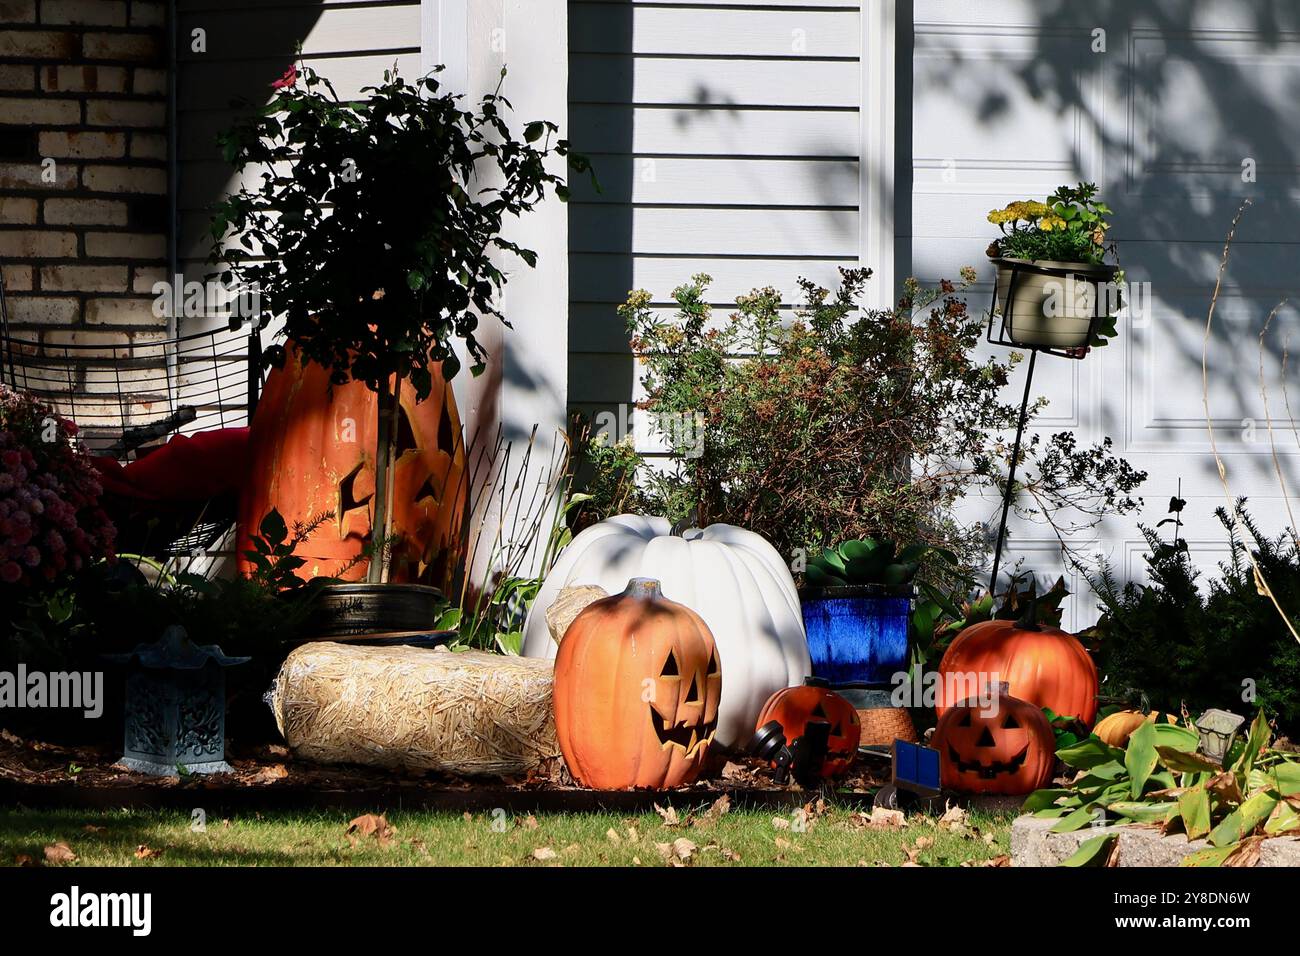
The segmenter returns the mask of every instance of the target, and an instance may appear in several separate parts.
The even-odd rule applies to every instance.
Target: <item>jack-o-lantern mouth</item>
[[[716,729],[717,721],[699,722],[683,722],[670,726],[652,705],[650,709],[651,723],[657,738],[662,747],[675,746],[685,749],[687,757],[693,755],[702,744],[707,744],[712,738]]]
[[[977,760],[963,760],[950,744],[949,749],[949,758],[960,773],[975,773],[982,779],[993,779],[1002,774],[1014,774],[1020,770],[1028,755],[1029,745],[1028,744],[1014,757],[1008,761],[994,761],[987,764]]]

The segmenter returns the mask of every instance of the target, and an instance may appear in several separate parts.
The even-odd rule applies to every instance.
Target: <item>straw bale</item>
[[[320,642],[301,646],[289,655],[272,688],[271,704],[280,730],[296,757],[324,763],[354,763],[393,768],[426,769],[472,776],[497,776],[522,774],[559,754],[552,713],[553,664],[549,661],[476,652],[451,652],[444,648],[372,647]]]

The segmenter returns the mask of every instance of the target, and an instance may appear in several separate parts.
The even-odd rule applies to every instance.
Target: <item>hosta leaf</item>
[[[1242,752],[1234,762],[1232,768],[1235,772],[1248,774],[1253,767],[1256,759],[1263,747],[1267,745],[1271,733],[1262,707],[1253,721]]]
[[[1080,867],[1094,865],[1103,865],[1109,860],[1109,851],[1117,838],[1117,834],[1106,834],[1085,840],[1072,855],[1061,862],[1060,866],[1069,867]]]
[[[1074,795],[1075,791],[1067,789],[1040,789],[1030,794],[1022,805],[1021,812],[1026,813],[1032,813],[1045,809],[1054,807],[1057,800]]]
[[[1108,810],[1128,819],[1143,823],[1152,823],[1163,822],[1173,814],[1178,812],[1177,804],[1164,802],[1119,801],[1109,805]]]
[[[1065,816],[1055,825],[1051,828],[1051,832],[1058,833],[1072,832],[1092,824],[1103,817],[1103,811],[1085,806],[1077,809]]]
[[[1144,722],[1131,734],[1125,754],[1124,761],[1130,776],[1131,785],[1130,792],[1135,800],[1140,797],[1148,779],[1157,765],[1159,757],[1155,747],[1155,723]]]
[[[1180,815],[1189,840],[1194,840],[1205,836],[1210,832],[1211,820],[1209,793],[1204,787],[1199,787],[1180,794],[1177,802]]]
[[[1237,848],[1235,844],[1227,847],[1206,847],[1190,854],[1182,860],[1180,866],[1187,867],[1219,867]]]
[[[1160,722],[1151,724],[1155,729],[1155,746],[1172,748],[1187,753],[1192,753],[1196,751],[1199,744],[1199,736],[1194,730],[1174,724]]]
[[[1195,773],[1202,772],[1218,773],[1221,767],[1213,761],[1197,753],[1190,753],[1173,747],[1157,745],[1156,749],[1162,764],[1173,771],[1182,773],[1187,772]]]
[[[1124,761],[1124,752],[1112,747],[1095,737],[1091,737],[1074,746],[1058,751],[1057,757],[1068,766],[1078,769],[1089,770],[1112,761]]]
[[[1259,824],[1269,817],[1277,805],[1279,797],[1266,792],[1260,792],[1252,795],[1212,830],[1209,837],[1211,844],[1217,847],[1222,847],[1232,843],[1236,843],[1253,832]]]

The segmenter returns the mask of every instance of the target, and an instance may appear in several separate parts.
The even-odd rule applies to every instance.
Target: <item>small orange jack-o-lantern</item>
[[[811,720],[824,720],[830,724],[827,754],[822,762],[820,775],[825,778],[837,777],[845,772],[856,757],[861,733],[860,719],[854,707],[841,696],[828,689],[828,681],[814,677],[807,677],[803,686],[784,688],[774,693],[765,704],[757,721],[756,730],[773,721],[779,722],[788,744],[804,736],[807,723]]]
[[[291,527],[325,512],[334,513],[295,552],[307,562],[298,572],[300,577],[337,576],[353,581],[364,579],[368,564],[363,560],[340,572],[360,555],[370,539],[375,480],[377,396],[360,381],[331,386],[329,371],[315,362],[302,362],[295,348],[288,347],[284,366],[271,372],[251,424],[249,470],[239,505],[238,544],[241,571],[250,569],[242,553],[251,547],[251,536],[273,507]],[[448,587],[455,568],[465,495],[465,456],[459,419],[451,389],[434,366],[432,394],[419,403],[410,382],[402,382],[392,505],[393,532],[399,539],[393,553],[391,581]]]
[[[721,681],[720,661],[712,633],[695,611],[663,597],[658,580],[634,577],[623,593],[594,602],[583,610],[565,632],[555,662],[553,699],[557,737],[570,774],[581,784],[598,790],[667,789],[691,783],[700,772],[717,726]]]
[[[1004,691],[984,702],[969,699],[948,708],[939,719],[931,745],[939,751],[943,787],[971,793],[1026,794],[1050,783],[1055,763],[1055,737],[1047,718],[1037,706],[1010,696]]]

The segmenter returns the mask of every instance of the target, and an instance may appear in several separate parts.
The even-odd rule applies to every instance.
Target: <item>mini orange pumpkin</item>
[[[822,778],[832,778],[843,774],[856,758],[861,732],[860,720],[857,712],[849,702],[829,689],[828,681],[814,677],[807,677],[803,686],[784,688],[774,693],[763,706],[756,724],[756,731],[771,721],[779,722],[788,744],[803,736],[809,719],[826,720],[831,725],[827,753],[820,770]]]
[[[936,696],[936,710],[939,714],[992,682],[1005,682],[1016,697],[1064,716],[1076,717],[1086,726],[1091,726],[1097,710],[1098,674],[1092,658],[1077,639],[1059,628],[1036,623],[1032,605],[1029,612],[1018,621],[994,620],[972,625],[961,632],[946,651],[939,666],[940,680]]]
[[[237,547],[241,571],[251,567],[243,555],[263,517],[275,507],[290,527],[324,512],[334,512],[334,519],[323,524],[295,552],[307,562],[297,573],[305,579],[323,575],[362,581],[369,562],[361,561],[341,575],[339,570],[359,555],[370,539],[375,475],[377,396],[360,381],[331,386],[329,370],[314,362],[302,363],[296,349],[289,345],[284,366],[271,371],[251,425],[249,474],[240,498]],[[430,367],[434,387],[428,398],[418,403],[410,382],[401,384],[398,453],[394,464],[393,531],[400,539],[393,552],[392,581],[430,584],[447,589],[456,564],[465,494],[465,452],[453,392],[436,367]]]
[[[1023,794],[1043,787],[1051,781],[1055,762],[1055,738],[1051,726],[1040,708],[1029,702],[1001,693],[992,699],[990,708],[986,710],[977,699],[967,700],[948,708],[939,720],[933,737],[932,746],[939,751],[943,787],[970,793]]]
[[[1121,749],[1125,748],[1131,735],[1143,722],[1156,722],[1163,716],[1158,712],[1146,714],[1139,710],[1125,710],[1115,712],[1098,721],[1093,731],[1095,735],[1108,745]],[[1163,715],[1167,722],[1174,723],[1175,719],[1172,714]]]
[[[601,790],[666,789],[691,783],[701,770],[717,726],[721,683],[720,661],[712,633],[696,612],[663,596],[657,579],[633,578],[622,593],[587,605],[565,632],[555,662],[553,701],[558,742],[570,772],[581,785]]]

